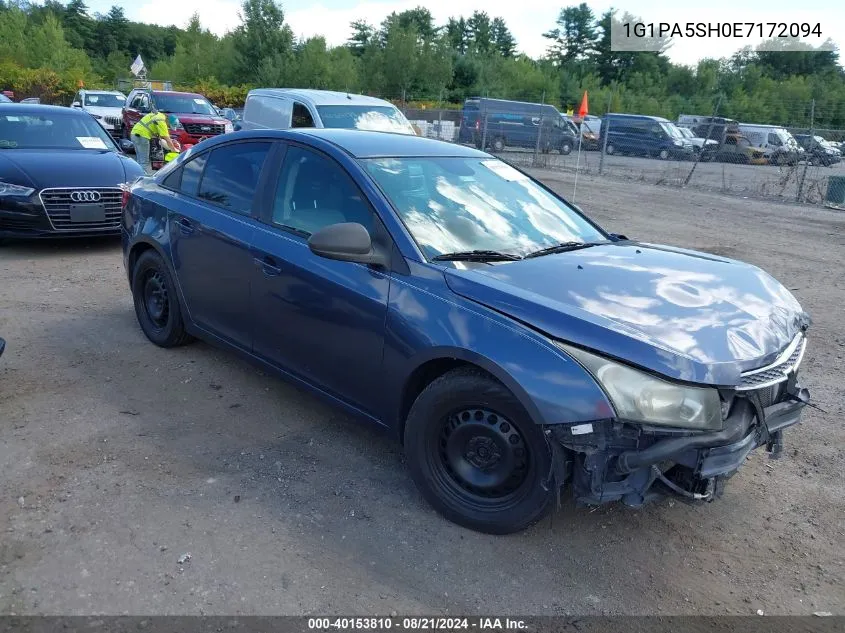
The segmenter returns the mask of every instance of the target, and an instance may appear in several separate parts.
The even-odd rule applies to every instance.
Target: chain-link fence
[[[845,207],[845,164],[842,159],[845,130],[816,128],[814,123],[817,113],[814,101],[790,104],[785,110],[800,113],[786,118],[791,124],[777,125],[749,123],[719,116],[719,99],[714,112],[682,115],[672,122],[635,113],[613,113],[581,120],[559,113],[553,106],[488,99],[469,100],[461,109],[427,108],[398,104],[420,135],[484,149],[518,166],[570,172],[598,179],[608,178],[630,180],[656,185],[696,188],[744,196]],[[794,125],[804,119],[805,125]]]

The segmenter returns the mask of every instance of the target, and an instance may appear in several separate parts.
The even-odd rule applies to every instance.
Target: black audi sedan
[[[144,174],[137,162],[124,154],[101,125],[87,113],[73,109],[40,105],[0,104],[0,239],[13,238],[80,236],[120,234],[122,190],[120,184],[132,182]]]

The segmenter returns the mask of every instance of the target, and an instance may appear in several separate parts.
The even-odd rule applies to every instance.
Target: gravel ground
[[[784,202],[795,202],[803,178],[802,200],[814,204],[822,203],[827,194],[829,176],[845,176],[845,163],[841,162],[831,167],[799,165],[794,166],[750,165],[698,162],[688,188],[754,197],[774,199]],[[693,168],[693,161],[662,160],[642,157],[613,155],[605,157],[603,169],[604,180],[634,180],[645,184],[682,185]],[[576,152],[564,157],[555,153],[539,156],[542,165],[551,170],[574,172],[577,162],[579,171],[598,176],[600,153],[595,151],[585,151],[578,157]],[[517,165],[532,167],[533,151],[507,151],[501,156]]]
[[[482,536],[445,522],[424,503],[409,480],[398,447],[385,437],[231,355],[201,343],[167,352],[147,342],[136,324],[117,241],[11,244],[0,249],[0,333],[9,343],[0,363],[0,614],[304,614],[308,613],[691,614],[808,614],[822,610],[845,615],[844,558],[845,505],[843,404],[845,213],[729,197],[718,194],[581,177],[577,202],[609,229],[648,241],[669,243],[748,260],[768,270],[790,287],[815,320],[802,374],[820,410],[807,409],[803,424],[787,432],[784,458],[775,462],[756,452],[719,501],[699,508],[668,500],[635,511],[615,504],[590,511],[570,504],[525,533],[507,537]],[[540,175],[566,194],[573,189],[570,175],[543,171]]]

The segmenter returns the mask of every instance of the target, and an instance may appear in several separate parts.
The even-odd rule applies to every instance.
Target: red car
[[[123,109],[124,136],[128,139],[132,128],[144,115],[150,112],[153,106],[160,112],[176,115],[179,121],[178,127],[171,130],[171,137],[182,145],[194,145],[204,139],[233,131],[232,123],[220,115],[211,103],[201,95],[193,93],[136,89],[131,91],[126,100],[126,105]]]

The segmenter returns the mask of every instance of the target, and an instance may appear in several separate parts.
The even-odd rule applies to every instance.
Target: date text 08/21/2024
[[[422,616],[410,617],[391,617],[375,616],[371,617],[317,617],[308,619],[308,629],[318,631],[349,630],[386,630],[441,631],[491,630],[525,630],[528,626],[523,619],[503,617],[426,617]]]

